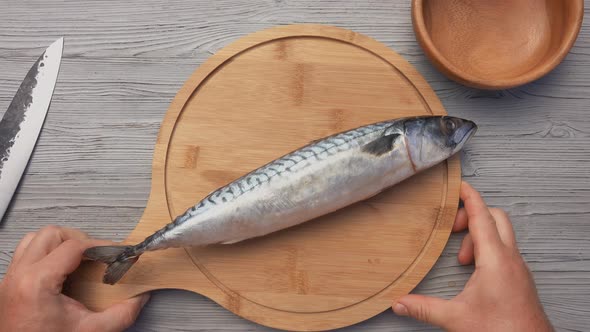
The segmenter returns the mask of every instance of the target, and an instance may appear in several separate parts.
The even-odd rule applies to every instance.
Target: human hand
[[[393,306],[394,312],[399,315],[411,317],[442,328],[451,331],[553,331],[551,324],[545,314],[539,299],[532,276],[519,252],[510,220],[503,210],[492,208],[488,208],[478,192],[467,183],[463,181],[460,195],[465,207],[458,211],[453,229],[455,233],[469,228],[469,232],[464,238],[458,254],[458,261],[464,265],[471,264],[475,259],[475,270],[462,292],[452,299],[448,300],[414,294],[401,297]]]
[[[84,250],[95,245],[105,244],[103,241],[91,240],[83,233],[72,229],[49,226],[35,233],[30,233],[25,236],[16,248],[12,261],[3,280],[0,284],[0,331],[36,332],[41,331],[54,332],[77,331],[81,332],[98,331],[110,332],[121,331],[132,325],[143,306],[150,297],[146,294],[132,298],[111,307],[102,312],[93,312],[77,301],[62,294],[62,287],[69,273],[74,272],[81,262]]]

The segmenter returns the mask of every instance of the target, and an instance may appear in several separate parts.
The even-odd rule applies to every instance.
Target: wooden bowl
[[[462,84],[476,88],[493,90],[511,88],[536,80],[549,72],[561,62],[575,42],[582,23],[584,8],[583,0],[476,0],[466,1],[412,0],[412,16],[414,31],[421,46],[428,57],[438,69],[450,78]]]

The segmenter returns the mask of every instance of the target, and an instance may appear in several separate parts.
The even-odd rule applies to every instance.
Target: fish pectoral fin
[[[363,146],[361,150],[364,152],[378,156],[393,150],[396,139],[402,135],[395,133],[382,136],[370,142]]]

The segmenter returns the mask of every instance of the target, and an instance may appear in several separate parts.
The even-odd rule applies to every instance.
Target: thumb
[[[444,328],[451,322],[452,311],[451,307],[452,303],[446,300],[433,297],[412,294],[401,297],[393,306],[393,310],[397,315],[410,317],[426,323]]]
[[[149,293],[145,293],[145,294],[128,299],[120,303],[116,304],[101,312],[91,314],[87,321],[88,325],[93,327],[100,331],[111,332],[117,332],[122,331],[130,327],[135,321],[144,305],[146,304],[149,299]]]

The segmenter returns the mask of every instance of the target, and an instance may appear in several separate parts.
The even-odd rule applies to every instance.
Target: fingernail
[[[406,306],[400,303],[396,303],[393,308],[393,311],[398,315],[402,316],[406,316],[408,315],[408,311]]]
[[[150,298],[150,294],[148,293],[146,293],[142,295],[141,298],[140,306],[143,307],[148,302]]]

